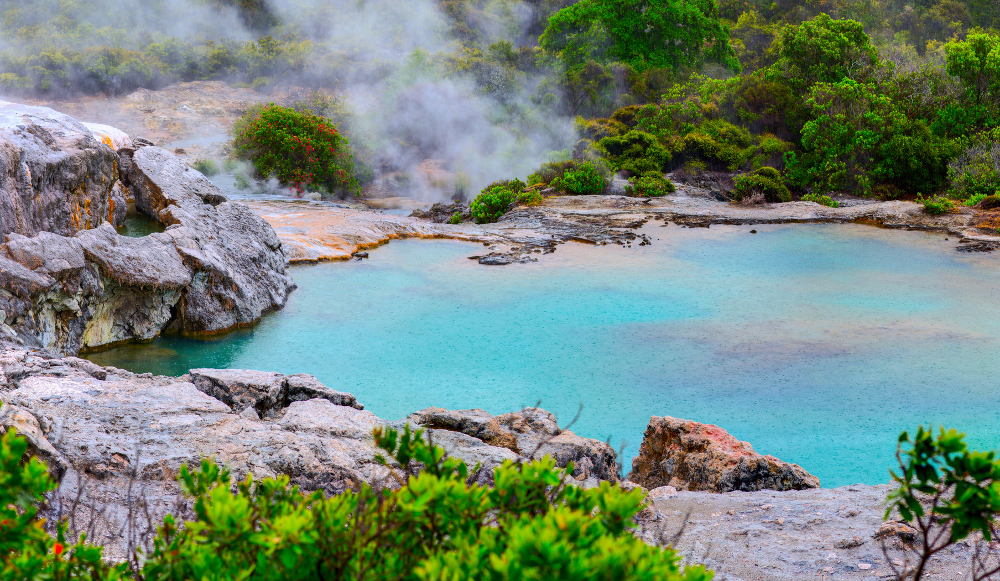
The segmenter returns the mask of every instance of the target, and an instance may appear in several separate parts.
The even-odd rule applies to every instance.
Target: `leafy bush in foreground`
[[[913,439],[906,431],[899,437],[897,455],[901,472],[892,472],[892,478],[898,487],[889,495],[885,519],[898,511],[901,519],[915,527],[918,539],[910,547],[916,558],[914,563],[907,560],[900,565],[892,564],[897,578],[918,581],[924,577],[926,566],[935,555],[974,533],[982,534],[982,540],[969,539],[976,546],[972,552],[972,578],[977,581],[996,577],[1000,569],[987,546],[997,537],[997,518],[1000,514],[1000,463],[995,452],[969,451],[964,441],[964,434],[942,428],[936,438],[930,428],[919,427]]]
[[[353,158],[347,140],[329,120],[307,111],[300,111],[272,104],[252,108],[234,124],[234,150],[237,156],[250,161],[261,178],[276,177],[281,184],[301,192],[309,189],[342,196],[361,192],[354,174]]]
[[[50,477],[44,464],[36,458],[24,461],[28,446],[27,440],[18,436],[12,428],[0,437],[0,581],[87,580],[113,581],[127,577],[127,564],[111,566],[103,562],[101,549],[87,545],[83,536],[71,547],[65,537],[66,523],[59,523],[56,538],[52,538],[44,528],[44,520],[37,518],[38,506],[46,494],[57,486]]]
[[[183,490],[193,497],[195,519],[180,526],[168,515],[140,571],[129,571],[126,564],[111,566],[101,561],[101,549],[81,544],[68,548],[62,535],[52,540],[36,517],[37,504],[53,485],[38,459],[21,464],[28,443],[10,431],[0,441],[0,515],[0,579],[23,581],[115,581],[134,577],[149,581],[263,581],[552,579],[646,581],[710,581],[713,575],[701,566],[681,567],[675,551],[649,546],[631,533],[632,519],[645,504],[641,490],[626,492],[607,483],[589,491],[569,484],[573,468],[558,469],[550,457],[524,464],[506,463],[495,469],[495,488],[468,483],[475,478],[467,466],[406,428],[403,432],[375,429],[375,443],[392,456],[392,462],[378,456],[400,488],[376,490],[363,483],[357,489],[327,498],[321,491],[306,495],[290,485],[287,476],[255,482],[251,475],[233,487],[229,471],[206,459],[195,472],[184,466],[179,477]]]

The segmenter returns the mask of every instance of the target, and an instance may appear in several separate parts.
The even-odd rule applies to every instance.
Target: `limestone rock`
[[[634,460],[629,479],[649,489],[670,485],[680,490],[703,490],[719,492],[771,489],[776,490],[798,490],[819,487],[819,480],[797,465],[783,462],[774,457],[757,454],[749,443],[738,440],[719,427],[676,418],[653,416],[645,432],[639,453]]]
[[[47,465],[53,478],[57,480],[61,479],[68,467],[68,463],[46,438],[36,417],[28,411],[9,403],[1,403],[0,408],[0,428],[6,430],[12,428],[20,435],[25,437],[29,443],[28,452],[29,456],[36,456]]]
[[[414,413],[407,417],[407,421],[420,426],[432,429],[432,437],[439,439],[446,437],[441,432],[447,431],[463,433],[494,447],[505,448],[524,458],[552,456],[560,467],[573,462],[575,479],[584,480],[592,477],[602,480],[618,481],[617,456],[609,444],[578,436],[569,430],[560,430],[553,414],[538,408],[526,408],[518,412],[494,416],[480,409],[466,410],[448,410],[441,408],[429,408]]]
[[[34,107],[0,101],[0,237],[12,233],[32,236],[43,231],[68,236],[108,221],[118,224],[111,191],[118,178],[118,157],[112,148],[96,139],[88,129],[73,118],[44,107]]]
[[[128,165],[127,180],[135,196],[137,209],[168,226],[163,235],[169,237],[186,267],[191,271],[193,282],[187,286],[177,305],[177,316],[170,328],[188,332],[216,332],[255,322],[264,314],[285,304],[288,293],[296,287],[285,271],[286,259],[277,236],[269,225],[245,205],[228,201],[209,180],[164,149],[153,147],[144,147],[134,152]]]
[[[0,102],[0,231],[7,239],[0,247],[0,338],[12,338],[21,344],[75,354],[82,348],[153,338],[165,330],[193,333],[215,333],[254,323],[266,313],[283,306],[294,284],[285,269],[286,258],[274,230],[245,205],[228,202],[211,182],[166,151],[155,147],[121,147],[129,136],[110,127],[84,125],[52,110]],[[168,226],[167,231],[138,238],[121,237],[113,227],[123,221],[129,193],[135,197],[137,207]]]
[[[213,369],[191,369],[190,375],[195,386],[201,391],[225,404],[238,414],[249,408],[253,408],[260,417],[269,417],[282,407],[285,389],[284,375],[277,373],[247,370]]]

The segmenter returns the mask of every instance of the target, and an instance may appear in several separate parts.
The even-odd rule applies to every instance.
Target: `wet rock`
[[[639,453],[634,460],[629,479],[651,489],[670,484],[680,490],[704,490],[718,492],[763,490],[797,490],[819,487],[819,480],[797,465],[783,462],[773,457],[757,454],[749,443],[738,440],[719,427],[676,418],[653,416],[645,432]]]
[[[524,458],[539,458],[550,454],[559,466],[565,466],[571,462],[575,465],[573,476],[579,480],[592,479],[618,481],[617,457],[613,449],[606,443],[578,436],[569,430],[561,430],[552,414],[539,408],[526,408],[518,412],[494,416],[480,409],[466,410],[448,410],[441,408],[430,408],[413,413],[406,420],[419,426],[433,429],[433,438],[445,437],[436,435],[443,431],[460,432],[495,447],[505,448]]]

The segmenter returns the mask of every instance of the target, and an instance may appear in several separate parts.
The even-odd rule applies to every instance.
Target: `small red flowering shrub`
[[[234,151],[237,156],[251,162],[259,178],[275,177],[280,183],[300,193],[308,190],[342,197],[361,192],[354,174],[354,161],[348,141],[331,121],[307,111],[299,111],[272,104],[252,108],[234,124]]]

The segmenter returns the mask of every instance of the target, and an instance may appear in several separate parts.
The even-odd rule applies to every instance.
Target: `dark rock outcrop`
[[[579,480],[592,479],[618,481],[618,469],[616,453],[610,445],[596,440],[581,437],[568,430],[560,429],[555,418],[550,412],[537,408],[526,408],[521,411],[494,416],[480,409],[466,410],[448,410],[441,408],[430,408],[413,413],[406,418],[408,422],[431,430],[431,437],[437,440],[448,440],[450,432],[457,432],[476,439],[493,447],[506,448],[522,458],[539,458],[550,454],[559,466],[565,466],[571,462],[574,466],[573,476]]]
[[[199,390],[226,404],[238,415],[249,408],[253,409],[259,418],[271,418],[296,402],[317,399],[323,399],[334,405],[351,407],[360,410],[365,409],[352,394],[335,391],[325,386],[312,375],[302,374],[287,376],[279,373],[236,369],[192,369],[189,374],[192,382]]]
[[[639,453],[634,459],[629,480],[649,489],[670,485],[680,490],[702,490],[718,492],[763,490],[797,490],[820,487],[819,480],[797,465],[783,462],[771,456],[763,456],[755,452],[749,443],[738,440],[719,427],[676,418],[653,416],[645,432]]]
[[[272,228],[245,205],[227,201],[211,182],[164,150],[152,147],[110,149],[121,133],[106,127],[98,140],[88,128],[69,117],[47,109],[0,103],[0,157],[5,169],[0,174],[0,232],[6,239],[0,246],[0,337],[28,346],[49,348],[74,355],[82,348],[153,338],[166,329],[191,333],[217,333],[256,322],[264,313],[282,307],[294,285],[285,270],[286,258]],[[138,238],[121,237],[113,226],[123,221],[127,195],[134,195],[137,208],[168,226],[167,231]]]

